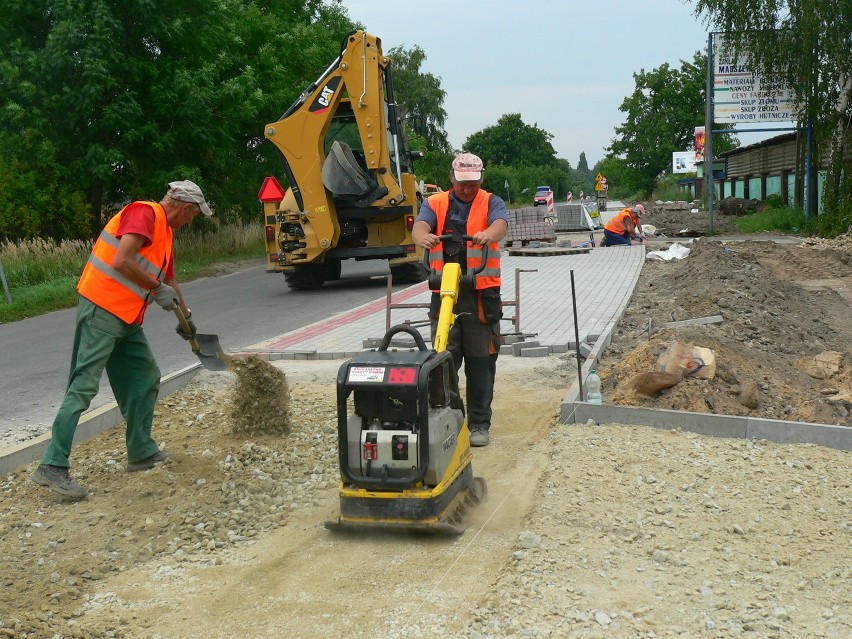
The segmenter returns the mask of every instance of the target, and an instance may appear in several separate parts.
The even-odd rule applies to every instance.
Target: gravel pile
[[[233,378],[223,375],[192,386],[162,401],[155,416],[155,435],[170,454],[169,462],[142,473],[125,473],[123,426],[74,448],[72,475],[90,490],[88,500],[71,504],[28,481],[37,463],[1,478],[0,489],[0,637],[131,637],[130,629],[93,629],[80,620],[86,612],[105,605],[103,598],[90,600],[87,594],[97,582],[151,559],[159,564],[158,573],[165,576],[184,563],[214,564],[221,561],[216,553],[286,524],[289,513],[316,505],[318,495],[333,492],[338,481],[336,419],[333,397],[310,386],[294,388],[301,400],[288,408],[295,427],[288,435],[256,434],[250,439],[235,434],[232,420]]]
[[[810,446],[785,446],[764,442],[709,438],[689,433],[612,425],[566,427],[554,437],[550,465],[515,550],[464,633],[473,639],[505,637],[774,637],[843,638],[852,636],[852,463],[849,453]]]

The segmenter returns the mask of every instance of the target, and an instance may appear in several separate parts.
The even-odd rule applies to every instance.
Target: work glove
[[[191,318],[190,320],[191,314],[184,316],[190,330],[189,334],[185,331],[183,326],[180,322],[177,326],[176,329],[177,334],[182,338],[187,341],[195,337],[197,332],[197,328]]]
[[[158,286],[151,290],[150,293],[158,305],[167,311],[172,311],[177,301],[177,293],[173,288],[162,282],[160,282]]]

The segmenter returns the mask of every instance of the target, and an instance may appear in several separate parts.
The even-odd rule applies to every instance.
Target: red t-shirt
[[[146,238],[143,246],[148,246],[152,243],[155,224],[155,211],[150,205],[140,202],[133,202],[124,209],[117,233],[119,239],[125,234],[129,233],[142,236]],[[174,277],[174,262],[173,252],[165,269],[165,274],[160,281],[171,281]]]

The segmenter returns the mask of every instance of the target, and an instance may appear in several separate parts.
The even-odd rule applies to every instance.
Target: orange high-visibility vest
[[[499,242],[488,243],[488,259],[484,269],[476,277],[475,290],[501,286],[500,267],[500,253]],[[488,214],[490,193],[480,189],[472,202],[467,223],[467,234],[472,235],[488,228]],[[450,200],[450,192],[443,192],[431,196],[428,200],[429,206],[435,213],[437,217],[436,235],[444,234]],[[467,247],[467,270],[471,271],[477,268],[482,264],[483,248],[468,242]],[[430,249],[429,255],[430,267],[439,272],[443,271],[444,261],[443,244],[440,243]]]
[[[141,287],[112,267],[120,240],[116,235],[125,209],[121,209],[106,225],[95,244],[84,269],[77,287],[79,294],[128,323],[141,322],[146,308],[153,301],[148,288]],[[153,202],[141,202],[152,207],[155,213],[154,233],[151,244],[139,250],[136,255],[136,261],[152,276],[152,280],[162,278],[172,253],[173,230],[168,225],[165,212],[161,204]]]
[[[629,230],[628,218],[635,227],[635,222],[633,222],[631,213],[629,208],[625,208],[611,218],[605,226],[605,230],[608,230],[619,235],[622,235]]]

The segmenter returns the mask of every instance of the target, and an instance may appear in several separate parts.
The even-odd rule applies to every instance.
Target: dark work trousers
[[[466,381],[466,408],[469,430],[488,430],[491,425],[492,411],[491,406],[493,395],[497,359],[501,340],[499,316],[495,322],[486,322],[482,313],[478,292],[469,290],[461,290],[455,306],[455,323],[451,329],[447,348],[451,353],[458,372],[463,361]],[[440,303],[438,294],[433,294],[430,315],[433,342],[437,324],[437,314]]]
[[[604,238],[600,246],[615,246],[624,245],[631,246],[630,233],[626,229],[623,234],[618,234],[605,228],[604,233]]]

